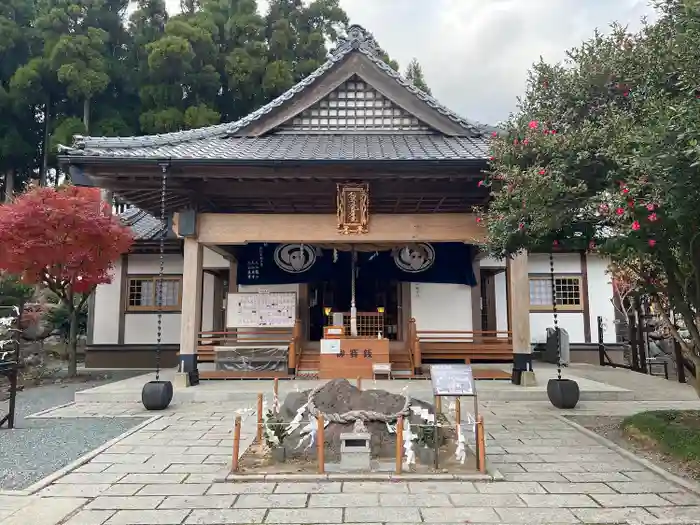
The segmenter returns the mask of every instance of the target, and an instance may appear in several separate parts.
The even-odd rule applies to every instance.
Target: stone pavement
[[[610,449],[561,420],[547,404],[488,401],[481,404],[487,431],[488,460],[506,477],[504,482],[431,482],[213,483],[230,462],[233,422],[236,410],[244,413],[243,444],[251,442],[254,432],[254,418],[241,401],[217,405],[194,403],[173,406],[156,419],[32,496],[0,495],[0,525],[208,525],[268,523],[313,524],[350,523],[533,524],[700,523],[700,496],[676,485]],[[140,405],[102,403],[98,405],[76,404],[44,413],[40,417],[119,417],[145,414]],[[588,413],[606,411],[611,402],[588,402],[581,405]],[[630,401],[618,404],[630,412],[645,409],[644,403]]]

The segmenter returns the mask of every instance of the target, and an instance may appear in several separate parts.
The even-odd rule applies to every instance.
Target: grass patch
[[[700,411],[647,411],[626,418],[622,421],[621,428],[626,435],[643,445],[654,448],[690,466],[693,470],[700,469]]]

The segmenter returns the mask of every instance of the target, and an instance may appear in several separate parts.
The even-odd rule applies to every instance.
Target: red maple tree
[[[129,249],[134,239],[129,228],[125,227],[102,200],[98,189],[76,187],[67,185],[56,188],[33,187],[10,203],[0,206],[0,270],[20,276],[24,283],[44,286],[53,292],[68,311],[70,318],[70,332],[68,348],[69,375],[77,374],[77,315],[97,285],[111,282],[111,271],[115,260]]]

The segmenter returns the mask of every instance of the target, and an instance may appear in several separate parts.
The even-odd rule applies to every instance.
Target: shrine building
[[[487,164],[491,127],[464,119],[406,81],[379,57],[374,39],[359,26],[351,26],[326,63],[282,95],[239,121],[161,135],[133,137],[79,137],[59,157],[76,183],[101,187],[131,206],[121,214],[137,238],[132,251],[117,262],[112,284],[100,285],[91,299],[86,367],[152,367],[155,362],[158,311],[162,312],[162,363],[189,372],[197,369],[201,378],[298,377],[370,377],[379,371],[406,378],[423,374],[426,364],[446,362],[502,363],[503,367],[480,371],[483,377],[506,377],[514,355],[527,359],[552,325],[552,298],[548,254],[522,253],[504,262],[488,258],[477,249],[486,234],[473,213],[474,207],[488,205],[489,191],[477,185]],[[568,331],[576,360],[589,360],[598,338],[597,318],[604,318],[606,342],[615,343],[613,291],[605,259],[585,253],[555,253],[555,281],[560,325]],[[159,239],[166,236],[162,304],[157,306],[156,289],[160,267]],[[164,199],[166,223],[158,220]]]

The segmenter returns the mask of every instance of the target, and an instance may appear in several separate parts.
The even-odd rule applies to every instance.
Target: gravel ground
[[[109,379],[103,379],[79,383],[53,384],[32,388],[18,393],[15,430],[8,430],[5,426],[0,431],[0,489],[9,490],[19,490],[27,487],[68,464],[143,421],[143,418],[91,418],[25,419],[26,416],[73,401],[75,392],[134,376],[141,373],[119,372],[110,375]],[[0,403],[3,416],[6,412],[7,402]]]

